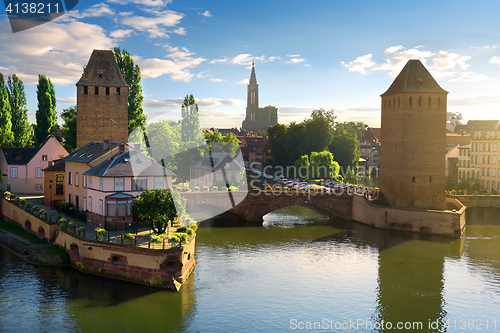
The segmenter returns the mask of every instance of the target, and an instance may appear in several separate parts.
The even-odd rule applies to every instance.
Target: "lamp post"
[[[52,194],[52,188],[53,180],[50,180],[49,191],[50,189],[50,207],[51,211],[53,209]]]

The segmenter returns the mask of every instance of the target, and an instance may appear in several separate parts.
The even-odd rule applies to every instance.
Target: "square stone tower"
[[[109,50],[94,50],[84,71],[80,80],[76,83],[77,89],[77,149],[92,141],[102,142],[106,140],[113,142],[128,142],[128,86],[122,76],[116,61],[113,51]]]
[[[445,186],[446,121],[447,91],[441,88],[421,62],[417,60],[409,60],[403,69],[386,92],[381,95],[381,143],[380,166],[380,188],[387,202],[393,206],[426,209],[445,209],[446,205],[444,196]]]

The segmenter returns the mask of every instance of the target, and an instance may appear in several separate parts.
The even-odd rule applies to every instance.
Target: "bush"
[[[188,228],[187,226],[184,226],[177,228],[176,232],[179,233],[186,233],[186,232]]]
[[[16,197],[16,195],[12,193],[10,193],[9,198],[10,201],[14,200]]]
[[[195,192],[199,192],[200,191],[199,187],[194,187],[193,190]]]
[[[104,238],[104,237],[108,235],[108,233],[104,228],[100,228],[98,226],[95,230],[98,238],[98,240],[102,241]]]
[[[39,218],[43,220],[46,220],[47,218],[47,214],[45,210],[43,209],[41,209],[38,214]]]
[[[168,240],[171,245],[174,246],[180,243],[180,238],[175,234],[168,239]]]
[[[76,227],[75,223],[73,222],[69,222],[68,225],[68,231],[74,230]]]
[[[154,244],[160,244],[162,242],[162,238],[159,235],[155,234],[151,234],[150,237],[150,241],[152,245],[153,243],[153,247],[154,249]]]
[[[135,235],[134,235],[131,233],[126,233],[123,235],[123,239],[127,241],[131,242],[135,241]]]
[[[27,203],[25,207],[25,210],[29,212],[33,211],[32,210],[32,206],[33,207],[31,203]]]
[[[21,199],[19,203],[22,208],[25,208],[26,206],[26,200],[25,199]]]
[[[217,191],[220,189],[216,186],[212,186],[210,190],[213,191]]]
[[[85,231],[85,228],[83,227],[79,227],[76,231],[78,234],[79,235]]]
[[[209,191],[209,187],[207,186],[203,186],[203,191]]]
[[[193,230],[193,231],[197,231],[198,227],[198,225],[195,221],[193,224],[192,222],[189,226],[189,228]]]
[[[33,206],[32,209],[32,213],[35,215],[37,215],[40,210],[38,206]]]
[[[10,196],[12,193],[8,191],[5,191],[4,194],[4,198],[8,200],[10,200]]]

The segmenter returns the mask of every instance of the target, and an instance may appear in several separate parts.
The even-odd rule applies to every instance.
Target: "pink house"
[[[60,159],[68,155],[67,151],[55,137],[51,135],[44,143],[41,147],[26,147],[22,148],[16,147],[0,147],[0,166],[2,181],[0,185],[0,189],[17,194],[35,194],[44,195],[44,176],[42,170],[49,166],[49,161]]]

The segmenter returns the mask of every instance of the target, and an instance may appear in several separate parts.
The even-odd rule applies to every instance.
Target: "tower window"
[[[415,183],[416,181],[416,177],[414,176],[412,176],[412,182]]]
[[[117,87],[116,90],[116,94],[119,95],[120,95],[120,87]]]
[[[106,95],[110,95],[110,88],[108,87],[106,87],[105,90]]]
[[[432,182],[432,176],[429,176],[429,182]]]
[[[395,99],[394,97],[393,99],[393,107],[395,107],[396,106]]]
[[[422,104],[422,97],[419,97],[419,103],[418,101],[420,107]]]
[[[387,100],[384,100],[384,107],[388,106],[387,105]]]
[[[431,106],[431,97],[429,97],[428,100],[428,105]]]
[[[98,73],[98,78],[103,78],[103,74],[102,73]]]
[[[438,100],[437,103],[439,107],[441,105],[441,101],[440,97],[438,97]]]
[[[391,102],[389,98],[389,103],[388,101],[389,107],[391,107]]]
[[[88,93],[88,86],[84,86],[83,89],[84,87],[83,91],[84,89],[84,94],[87,95]]]
[[[398,97],[398,108],[400,105],[400,97]]]
[[[99,93],[99,87],[95,87],[95,95],[98,95]]]
[[[412,97],[409,97],[409,104],[411,107],[412,103]]]

